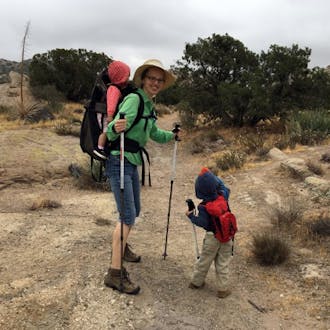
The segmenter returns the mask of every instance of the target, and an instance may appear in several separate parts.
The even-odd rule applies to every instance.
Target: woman
[[[121,252],[121,244],[123,247],[123,260],[133,262],[139,262],[141,258],[131,251],[126,243],[131,229],[140,212],[140,192],[139,177],[137,167],[142,164],[141,154],[138,150],[130,149],[130,144],[125,142],[136,142],[139,148],[143,148],[150,138],[159,143],[165,143],[175,138],[179,132],[166,131],[158,128],[154,114],[154,105],[152,99],[162,90],[166,89],[174,83],[176,78],[172,73],[165,69],[160,61],[156,59],[149,59],[135,71],[133,80],[138,88],[138,92],[142,97],[144,105],[143,117],[131,128],[132,124],[137,115],[140,99],[139,95],[132,93],[125,97],[114,120],[108,125],[107,136],[110,141],[117,141],[121,132],[126,131],[125,136],[124,169],[124,209],[121,213],[120,167],[119,150],[112,150],[107,163],[107,174],[110,180],[110,185],[116,200],[117,208],[120,214],[120,218],[114,230],[112,240],[112,256],[111,265],[104,280],[105,285],[112,288],[128,294],[137,294],[141,288],[130,280],[126,269],[122,267]],[[123,227],[123,237],[121,243],[121,224]],[[120,120],[120,114],[124,114],[125,118]]]

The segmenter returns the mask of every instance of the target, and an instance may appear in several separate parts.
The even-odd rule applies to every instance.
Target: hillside
[[[210,271],[203,289],[196,291],[187,288],[195,259],[192,229],[184,214],[186,198],[194,198],[194,180],[200,168],[209,159],[209,154],[191,155],[188,150],[189,132],[185,132],[178,149],[176,178],[174,182],[167,257],[163,260],[171,171],[173,144],[159,145],[151,142],[148,147],[152,160],[151,173],[154,186],[142,188],[142,213],[129,241],[142,256],[142,263],[126,265],[132,278],[141,285],[141,293],[136,296],[121,295],[103,285],[103,277],[109,267],[111,236],[117,216],[111,191],[80,190],[67,168],[72,163],[86,165],[89,159],[80,151],[78,138],[57,135],[49,129],[20,127],[14,130],[0,132],[0,210],[0,271],[0,329],[139,329],[143,330],[166,329],[329,329],[329,273],[329,239],[322,240],[322,244],[291,239],[290,243],[293,252],[288,262],[277,267],[261,267],[255,261],[251,253],[252,234],[271,227],[269,209],[284,204],[291,196],[303,201],[304,209],[315,211],[328,209],[330,196],[318,191],[319,187],[308,184],[289,175],[282,165],[299,160],[301,165],[310,158],[319,163],[321,155],[329,150],[329,145],[313,147],[302,147],[294,151],[274,154],[268,161],[251,164],[240,170],[222,176],[231,189],[231,206],[238,219],[239,227],[231,269],[231,281],[233,294],[223,301],[216,298],[213,265]],[[159,126],[170,129],[177,117],[174,113],[159,119]],[[43,200],[55,201],[60,207],[31,209],[32,205]],[[326,171],[322,179],[330,183],[330,165],[323,165]],[[201,248],[204,232],[197,228],[198,241]]]
[[[12,71],[20,72],[20,68],[21,64],[20,62],[12,61],[4,59],[0,59],[0,75],[5,75]],[[28,73],[28,67],[31,61],[31,59],[29,59],[24,61],[24,73]]]

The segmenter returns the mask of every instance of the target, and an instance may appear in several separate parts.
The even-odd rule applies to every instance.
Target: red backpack
[[[222,195],[219,195],[218,198],[210,202],[203,203],[208,213],[212,218],[214,224],[215,230],[215,236],[220,242],[224,243],[234,239],[234,236],[238,229],[237,227],[237,223],[235,215],[231,212],[229,208],[228,203]]]

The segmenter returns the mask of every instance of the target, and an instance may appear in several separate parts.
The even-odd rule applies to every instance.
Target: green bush
[[[184,128],[188,129],[192,129],[196,127],[196,123],[198,116],[198,115],[191,110],[187,102],[180,102],[177,107],[178,107],[180,122]]]
[[[9,106],[1,105],[0,106],[0,114],[8,114],[12,112],[13,110],[13,108]]]
[[[329,136],[330,132],[330,114],[329,110],[320,110],[316,111],[300,111],[292,113],[288,120],[287,127],[287,132],[291,139],[298,143],[305,145],[313,145],[317,144],[321,142]]]

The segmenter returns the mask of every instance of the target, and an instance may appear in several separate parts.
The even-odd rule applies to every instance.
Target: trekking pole
[[[124,135],[124,131],[123,130],[120,134],[120,216],[121,220],[120,237],[120,255],[121,259],[120,270],[120,291],[123,291],[123,231],[124,209]],[[124,119],[125,118],[125,114],[124,113],[120,113],[120,119]]]
[[[192,223],[194,239],[195,246],[196,258],[199,259],[200,257],[200,255],[198,245],[197,239],[196,228],[194,224]],[[194,202],[190,199],[187,199],[186,202],[188,205],[188,211],[194,211],[194,215],[196,211],[196,210]]]
[[[169,203],[168,207],[167,224],[166,231],[165,244],[163,256],[165,261],[165,259],[167,255],[167,247],[168,237],[169,225],[171,206],[172,195],[173,189],[173,185],[175,177],[176,157],[177,149],[177,145],[180,140],[177,134],[180,130],[180,126],[179,124],[175,124],[175,128],[171,131],[176,134],[175,137],[174,149],[173,154],[172,173],[170,184],[170,188]]]
[[[199,259],[200,257],[198,245],[196,232],[196,228],[194,224],[192,224],[194,237],[195,247],[196,254],[196,258]]]

